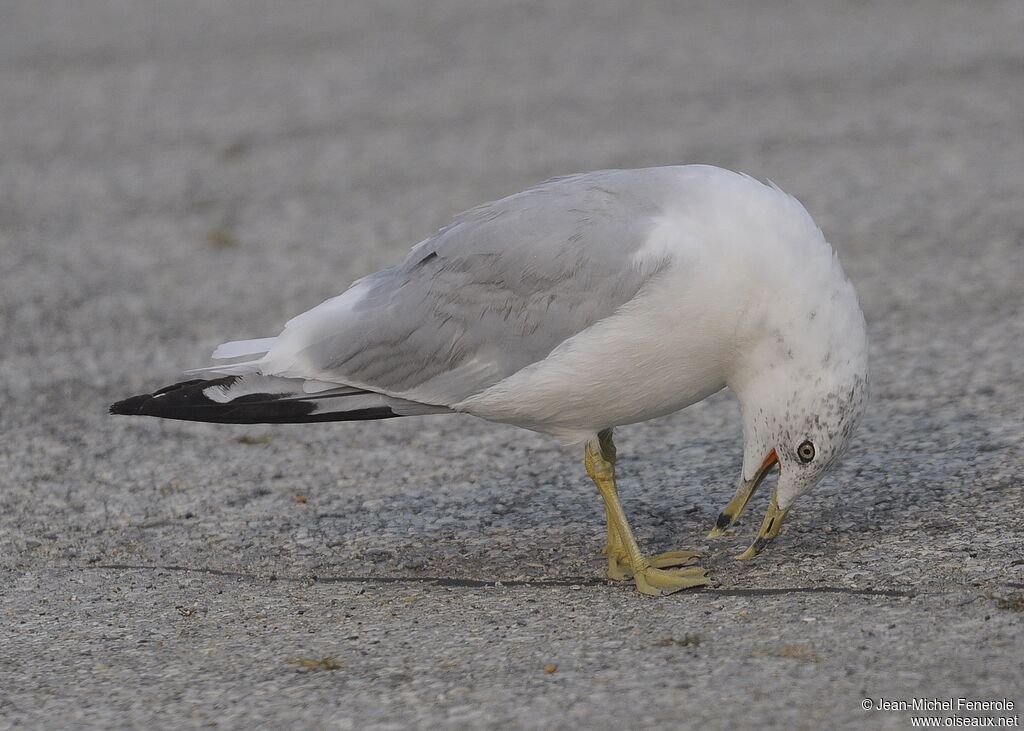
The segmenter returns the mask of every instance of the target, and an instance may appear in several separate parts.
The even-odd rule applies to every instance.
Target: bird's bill
[[[709,534],[707,538],[714,538],[722,535],[727,528],[731,526],[743,511],[751,498],[771,469],[778,461],[777,452],[773,448],[765,458],[753,477],[748,480],[742,480],[734,496],[720,514],[713,529]]]
[[[777,496],[778,490],[774,488],[768,508],[757,537],[744,553],[738,556],[738,560],[750,560],[759,554],[779,533],[788,510],[779,507]]]

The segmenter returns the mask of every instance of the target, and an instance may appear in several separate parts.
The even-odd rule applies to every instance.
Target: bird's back
[[[551,180],[521,193],[473,209],[457,217],[453,223],[414,248],[404,262],[358,281],[349,291],[290,321],[261,364],[263,372],[355,385],[422,402],[448,405],[478,393],[545,357],[560,344],[606,318],[628,302],[667,264],[662,256],[637,260],[679,184],[681,167],[642,170],[602,171]]]

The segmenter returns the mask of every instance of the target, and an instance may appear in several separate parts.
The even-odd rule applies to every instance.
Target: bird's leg
[[[607,535],[607,542],[603,552],[608,558],[608,578],[615,580],[623,580],[633,577],[633,572],[625,546],[613,524],[612,516],[606,505]],[[670,551],[648,557],[649,563],[655,568],[669,568],[695,565],[701,553],[693,551]],[[614,466],[616,459],[616,450],[612,437],[612,429],[601,431],[598,437],[601,455]],[[617,499],[618,495],[613,473],[610,487]]]
[[[619,581],[633,577],[633,571],[628,559],[625,547],[614,524],[613,516],[606,502],[605,508],[607,527],[607,541],[603,552],[608,558],[608,578]],[[611,477],[608,489],[618,498],[614,475],[614,466],[616,459],[616,450],[612,437],[612,430],[608,429],[598,433],[598,447],[601,458],[611,466]],[[591,468],[591,462],[589,454],[590,444],[587,452],[586,461],[588,472],[600,489],[600,483]]]
[[[614,470],[615,452],[611,429],[600,432],[597,438],[587,443],[585,450],[585,466],[604,500],[609,529],[607,552],[609,559],[608,576],[613,579],[623,579],[632,574],[638,590],[642,593],[650,595],[664,595],[686,588],[706,585],[708,580],[706,571],[698,566],[689,566],[673,569],[664,568],[670,566],[680,566],[689,562],[699,554],[692,552],[678,551],[649,558],[641,553],[619,500],[616,487]]]
[[[613,525],[611,515],[606,508],[607,532],[607,541],[603,552],[608,558],[608,564],[607,577],[613,580],[621,581],[632,577],[632,571],[626,559],[625,549]]]
[[[633,571],[624,545],[620,539],[610,514],[606,507],[607,533],[607,541],[602,553],[608,557],[608,567],[607,574],[608,578],[618,581],[633,578]],[[695,565],[701,554],[696,551],[670,551],[648,557],[650,564],[656,568],[668,568]],[[617,498],[617,489],[613,480],[611,487]],[[614,448],[612,444],[612,456],[614,456]]]

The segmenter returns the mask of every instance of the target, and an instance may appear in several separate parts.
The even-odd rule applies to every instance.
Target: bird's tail
[[[151,416],[168,419],[206,422],[248,424],[259,423],[300,423],[381,419],[420,414],[449,412],[447,408],[398,399],[348,386],[323,388],[323,384],[315,384],[311,393],[311,381],[254,374],[226,376],[208,380],[196,379],[173,384],[150,394],[137,395],[114,403],[110,408],[110,414]]]

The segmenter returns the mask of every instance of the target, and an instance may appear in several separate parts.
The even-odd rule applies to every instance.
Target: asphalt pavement
[[[642,729],[906,729],[922,711],[874,708],[880,699],[1009,700],[1015,708],[953,709],[959,717],[1020,717],[1024,682],[1024,3],[1006,2],[434,2],[15,0],[0,10],[0,728]],[[308,426],[215,426],[107,416],[110,401],[167,384],[226,339],[264,336],[361,276],[393,262],[460,211],[560,173],[693,162],[712,163],[773,181],[802,200],[838,251],[862,298],[871,340],[873,400],[846,460],[794,509],[780,538],[753,563],[732,560],[753,537],[766,495],[724,539],[704,540],[737,479],[742,451],[738,407],[727,391],[676,415],[617,431],[622,497],[641,542],[652,550],[703,546],[713,586],[654,600],[602,578],[603,509],[577,451],[530,432],[456,416]]]

